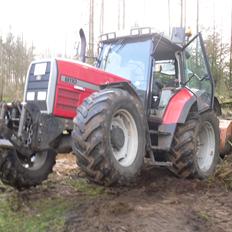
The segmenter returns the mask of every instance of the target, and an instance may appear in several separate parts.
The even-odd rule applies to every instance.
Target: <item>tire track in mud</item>
[[[172,176],[165,170],[150,169],[144,171],[138,183],[130,188],[115,188],[111,189],[110,193],[91,200],[87,200],[78,205],[72,210],[67,218],[65,226],[65,231],[88,231],[92,232],[99,231],[105,232],[124,231],[156,232],[182,231],[191,232],[193,231],[232,232],[232,193],[227,191],[221,186],[211,186],[206,182],[195,180],[186,180],[178,179]]]
[[[59,198],[67,200],[71,202],[71,206],[65,214],[65,222],[63,231],[72,232],[78,231],[103,232],[171,232],[177,232],[181,231],[188,232],[200,231],[205,232],[232,232],[232,192],[227,190],[223,185],[217,182],[209,182],[197,180],[186,180],[176,178],[165,169],[154,168],[150,166],[146,166],[138,180],[132,187],[123,187],[106,188],[101,192],[96,195],[89,195],[88,192],[84,192],[79,189],[70,185],[69,181],[73,181],[76,183],[83,181],[79,177],[77,168],[74,157],[59,156],[58,161],[53,173],[49,178],[49,180],[42,185],[20,193],[18,193],[22,210],[29,210],[34,201],[45,198]],[[93,184],[87,184],[87,187],[93,189],[99,187]],[[5,190],[5,186],[1,186],[3,189],[3,193]]]

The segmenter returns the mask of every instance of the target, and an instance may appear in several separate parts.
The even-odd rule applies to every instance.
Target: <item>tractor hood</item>
[[[83,101],[87,97],[94,92],[100,90],[100,85],[105,85],[109,83],[128,82],[128,80],[106,72],[84,63],[72,60],[56,59],[49,59],[47,60],[39,60],[32,62],[29,68],[25,87],[24,98],[24,102],[32,102],[37,105],[41,112],[65,118],[73,118],[76,114],[76,109]]]
[[[105,85],[109,83],[128,82],[128,80],[110,73],[104,71],[87,64],[80,62],[70,60],[56,59],[57,69],[57,80],[53,114],[57,116],[72,118],[76,115],[76,107],[82,104],[83,100],[94,92],[100,90],[100,85]]]
[[[70,60],[65,60],[57,59],[58,76],[58,80],[62,82],[66,82],[67,84],[74,85],[78,88],[79,87],[83,87],[89,89],[95,90],[99,89],[99,85],[104,85],[110,83],[125,82],[129,82],[129,81],[123,78],[113,74],[104,71],[88,64],[76,61]]]

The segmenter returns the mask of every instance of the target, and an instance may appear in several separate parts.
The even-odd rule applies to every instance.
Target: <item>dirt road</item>
[[[87,183],[85,179],[78,177],[78,170],[75,164],[75,159],[71,155],[67,160],[64,156],[60,156],[57,161],[57,164],[54,170],[54,174],[50,176],[49,180],[41,186],[21,193],[17,193],[17,201],[18,207],[12,209],[15,215],[18,212],[25,214],[34,214],[32,220],[41,210],[39,206],[33,205],[33,202],[43,199],[62,199],[66,201],[64,210],[54,212],[54,218],[61,215],[63,219],[63,223],[58,226],[54,224],[53,216],[48,217],[46,226],[44,231],[68,231],[117,232],[136,232],[159,231],[157,232],[172,231],[210,231],[215,232],[232,231],[232,192],[228,190],[222,183],[215,179],[210,181],[188,180],[181,180],[176,178],[164,169],[159,169],[148,166],[144,169],[138,181],[134,186],[128,187],[103,188],[96,185]],[[2,190],[2,196],[16,194],[14,190]],[[22,226],[27,232],[27,228],[34,228],[27,226],[26,221]],[[0,210],[0,230],[3,218]],[[29,231],[37,231],[35,226],[35,230],[28,230]]]

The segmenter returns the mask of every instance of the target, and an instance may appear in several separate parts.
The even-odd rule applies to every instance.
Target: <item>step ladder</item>
[[[172,162],[166,161],[167,162],[163,161],[156,161],[154,155],[154,153],[152,152],[166,150],[162,147],[157,146],[159,145],[152,144],[152,136],[157,136],[157,141],[159,136],[167,136],[171,134],[168,132],[160,131],[159,129],[155,130],[154,129],[150,129],[149,131],[149,135],[150,141],[149,139],[150,146],[149,153],[152,163],[152,165],[159,166],[168,167],[172,166]]]

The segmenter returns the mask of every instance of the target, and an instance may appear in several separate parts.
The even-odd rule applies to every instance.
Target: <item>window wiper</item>
[[[164,36],[164,32],[159,34],[159,38],[154,48],[153,49],[152,54],[151,52],[151,56],[155,56],[155,53],[159,45],[159,44]]]
[[[103,70],[107,69],[106,68],[107,62],[110,54],[114,49],[115,48],[120,44],[120,46],[113,52],[117,53],[124,47],[126,43],[125,44],[125,40],[121,40],[119,41],[115,44],[111,44],[109,50],[107,52],[106,56],[104,58],[104,65]]]
[[[114,51],[117,53],[126,45],[126,42],[124,38],[123,40],[119,40],[121,41],[116,44],[119,45],[119,44],[121,45],[117,48],[118,49]]]
[[[108,50],[106,56],[104,58],[104,65],[103,70],[107,69],[106,68],[107,63],[109,55],[112,49],[112,45],[111,45]]]

